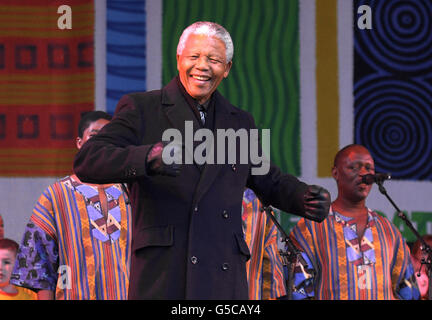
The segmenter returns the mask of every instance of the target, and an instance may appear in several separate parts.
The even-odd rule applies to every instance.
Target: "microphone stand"
[[[398,207],[388,194],[383,184],[384,180],[380,180],[382,179],[376,181],[380,191],[390,202],[397,211],[398,217],[402,219],[420,242],[421,242],[421,249],[425,255],[427,259],[421,258],[421,266],[425,265],[427,269],[428,280],[428,300],[432,300],[432,249],[421,236],[418,232],[414,227],[411,222],[406,216]]]
[[[281,234],[282,236],[281,240],[285,242],[287,250],[280,250],[279,252],[282,258],[284,265],[287,266],[288,274],[286,282],[287,290],[287,299],[292,301],[292,293],[294,285],[294,275],[295,267],[301,256],[300,252],[297,248],[292,242],[287,234],[283,228],[272,213],[273,209],[271,206],[267,206],[261,208],[273,222]]]

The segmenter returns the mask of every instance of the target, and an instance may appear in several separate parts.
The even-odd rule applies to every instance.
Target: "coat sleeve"
[[[262,157],[262,162],[257,164],[256,160],[251,159],[251,168],[247,182],[247,187],[252,189],[265,206],[271,205],[283,211],[302,216],[302,207],[303,203],[297,200],[301,199],[308,185],[290,174],[285,174],[266,157]],[[257,129],[253,118],[248,112],[250,129]],[[263,156],[263,152],[261,148],[261,141],[258,141],[258,154]],[[256,172],[262,173],[267,166],[268,170],[266,174],[256,174]],[[253,169],[258,167],[260,167],[260,171]],[[254,141],[251,141],[250,145],[253,145]]]
[[[145,159],[152,145],[141,145],[143,128],[142,115],[133,98],[127,95],[122,97],[119,102],[113,119],[105,126],[101,130],[98,134],[87,141],[75,156],[74,165],[74,171],[81,181],[92,183],[105,183],[126,182],[134,178],[147,175],[145,163]]]

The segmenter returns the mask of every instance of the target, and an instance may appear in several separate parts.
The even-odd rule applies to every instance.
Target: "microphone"
[[[369,174],[362,176],[362,178],[361,182],[369,185],[375,183],[380,183],[386,180],[390,180],[391,178],[391,177],[390,173],[377,173],[375,174]]]

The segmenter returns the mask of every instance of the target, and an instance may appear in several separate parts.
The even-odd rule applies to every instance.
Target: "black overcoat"
[[[241,214],[242,195],[246,186],[252,189],[263,201],[287,212],[296,212],[293,196],[295,192],[304,192],[306,185],[292,175],[282,174],[278,168],[272,165],[267,175],[251,175],[251,162],[244,164],[208,164],[201,167],[195,164],[184,164],[178,177],[150,175],[146,172],[145,158],[152,145],[162,140],[162,134],[166,129],[175,128],[185,135],[185,121],[193,121],[195,130],[201,127],[181,92],[175,78],[161,90],[126,95],[119,101],[114,119],[102,129],[99,134],[87,141],[75,157],[74,171],[82,181],[96,183],[126,182],[129,187],[133,216],[132,258],[130,276],[129,299],[248,299],[245,263],[250,254],[243,237]],[[215,101],[214,129],[255,129],[254,120],[250,114],[232,105],[216,90],[213,97]]]

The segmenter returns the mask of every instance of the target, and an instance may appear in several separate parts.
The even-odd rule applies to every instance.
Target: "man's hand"
[[[153,175],[156,174],[169,176],[174,177],[178,176],[180,172],[181,166],[177,160],[180,159],[181,161],[182,147],[176,144],[164,142],[158,142],[151,148],[147,156],[146,161],[146,165],[149,175]]]
[[[330,194],[325,188],[315,185],[307,185],[306,187],[299,190],[295,196],[294,203],[294,213],[299,215],[307,219],[319,222],[322,222],[328,215],[331,202]]]
[[[317,185],[309,185],[306,190],[303,197],[304,201],[305,218],[316,221],[321,222],[328,216],[331,200],[330,193],[324,188]]]

